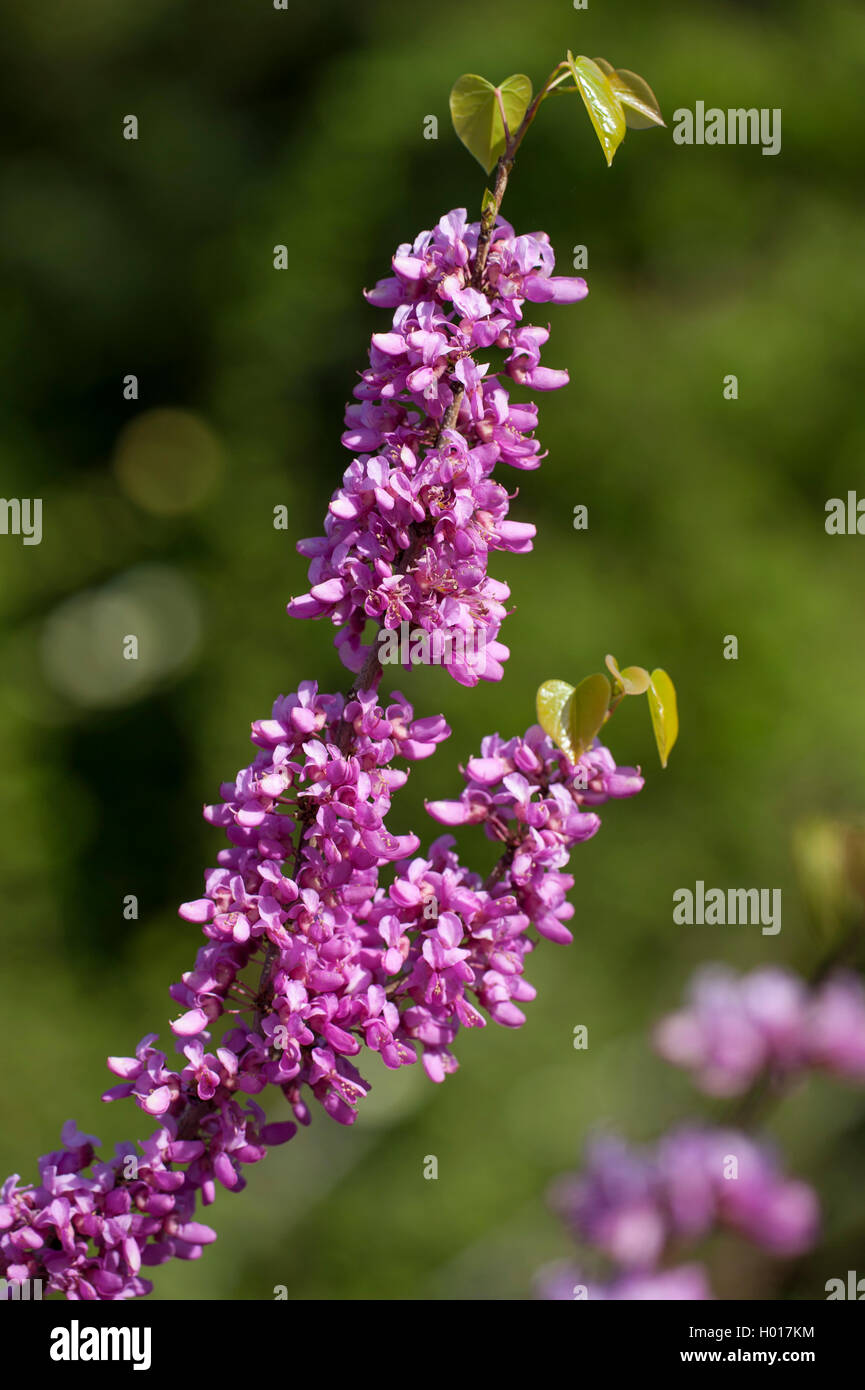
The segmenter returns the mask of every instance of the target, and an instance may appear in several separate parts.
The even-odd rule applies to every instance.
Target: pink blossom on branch
[[[131,1098],[160,1124],[138,1154],[135,1145],[120,1145],[114,1160],[94,1162],[96,1140],[65,1128],[64,1149],[41,1160],[39,1187],[6,1183],[0,1206],[0,1272],[10,1280],[40,1278],[69,1298],[123,1298],[150,1292],[140,1266],[197,1256],[216,1233],[193,1219],[197,1200],[212,1204],[217,1187],[241,1191],[244,1167],[296,1133],[294,1122],[269,1123],[254,1097],[270,1085],[280,1088],[300,1123],[310,1122],[308,1096],[340,1123],[352,1123],[369,1084],[351,1061],[366,1049],[380,1053],[386,1067],[397,1068],[421,1058],[429,1078],[440,1081],[457,1066],[450,1047],[461,1027],[485,1026],[486,1018],[513,1028],[525,1021],[520,1005],[535,996],[523,973],[532,923],[555,940],[567,939],[565,892],[574,881],[561,871],[573,846],[599,829],[598,815],[581,809],[584,772],[570,765],[536,726],[524,740],[485,740],[484,762],[494,758],[505,792],[491,786],[487,829],[503,842],[501,869],[487,884],[460,864],[450,836],[442,836],[420,857],[416,836],[392,836],[385,822],[392,794],[408,777],[392,760],[422,754],[449,733],[442,720],[414,720],[411,708],[397,695],[385,711],[368,696],[347,703],[305,682],[297,695],[276,701],[271,719],[253,724],[253,739],[262,749],[206,814],[230,840],[206,881],[206,895],[180,909],[205,935],[194,966],[170,992],[183,1011],[172,1025],[182,1059],[172,1065],[149,1034],[132,1057],[111,1057],[109,1067],[121,1081],[103,1099]],[[600,746],[582,760],[636,792],[641,782],[630,769],[619,775]],[[343,756],[337,742],[346,720],[355,731],[353,752]],[[251,964],[264,966],[257,994],[242,978]],[[224,1014],[232,1025],[215,1044],[211,1032]],[[394,867],[387,887],[381,873]]]
[[[108,1059],[117,1081],[103,1099],[131,1099],[156,1126],[148,1140],[119,1145],[113,1159],[97,1159],[97,1140],[66,1125],[61,1149],[40,1159],[37,1185],[10,1178],[0,1193],[0,1275],[13,1283],[34,1278],[70,1299],[111,1300],[141,1296],[152,1289],[142,1270],[173,1258],[196,1259],[216,1233],[195,1216],[222,1189],[242,1191],[245,1169],[310,1121],[311,1100],[339,1123],[351,1124],[369,1085],[354,1062],[375,1051],[390,1069],[421,1061],[430,1079],[440,1081],[457,1066],[451,1047],[462,1027],[519,1026],[534,991],[523,974],[534,928],[553,941],[570,941],[567,862],[572,848],[598,831],[598,805],[639,791],[643,780],[634,769],[619,769],[597,740],[573,764],[536,725],[522,738],[486,738],[458,800],[431,802],[429,812],[446,825],[476,821],[502,848],[498,864],[486,881],[460,864],[451,835],[440,836],[422,855],[418,836],[390,831],[391,800],[409,777],[404,763],[427,758],[450,733],[442,717],[417,718],[398,692],[379,700],[380,663],[359,641],[368,619],[385,629],[407,619],[427,632],[444,628],[481,636],[487,665],[451,661],[451,674],[465,685],[500,676],[507,650],[497,640],[509,590],[486,573],[492,549],[529,550],[534,527],[507,519],[509,495],[490,475],[496,462],[534,469],[541,460],[534,404],[512,404],[503,381],[474,356],[494,346],[505,353],[505,377],[542,390],[565,384],[566,374],[538,365],[547,329],[522,323],[523,303],[572,302],[586,293],[583,281],[552,278],[553,256],[545,235],[517,237],[505,222],[493,229],[476,264],[482,230],[457,212],[396,253],[393,271],[368,297],[395,309],[391,331],[373,335],[369,364],[347,413],[345,443],[359,452],[329,507],[325,538],[301,546],[311,558],[309,593],[288,606],[294,616],[328,615],[339,627],[338,645],[350,670],[365,669],[348,695],[321,693],[313,680],[275,702],[271,716],[251,725],[256,755],[204,813],[229,841],[205,879],[205,893],[179,910],[205,937],[192,968],[169,991],[178,1008],[173,1061],[149,1033],[132,1055]],[[257,1099],[269,1086],[280,1090],[294,1118],[269,1122]]]
[[[502,218],[492,235],[481,289],[472,286],[481,223],[468,223],[461,208],[394,253],[392,274],[366,296],[376,305],[394,309],[391,329],[373,334],[368,365],[353,393],[360,403],[347,406],[344,445],[358,451],[329,505],[324,537],[301,541],[297,548],[310,559],[310,590],[288,604],[290,615],[305,618],[327,616],[338,628],[336,642],[344,664],[359,672],[371,653],[361,640],[368,620],[390,630],[405,622],[423,632],[445,631],[462,636],[456,652],[446,649],[445,667],[461,685],[500,678],[509,650],[498,641],[510,589],[487,572],[491,551],[530,551],[535,527],[507,519],[511,494],[490,475],[498,462],[523,470],[538,468],[543,456],[536,436],[537,406],[511,402],[507,380],[542,391],[567,385],[568,373],[539,365],[549,330],[523,321],[524,302],[576,302],[588,293],[584,279],[553,277],[554,256],[545,233],[517,236]],[[495,373],[479,357],[493,349],[505,354],[503,374]]]

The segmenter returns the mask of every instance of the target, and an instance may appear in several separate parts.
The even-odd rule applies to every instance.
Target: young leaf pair
[[[659,105],[650,87],[640,76],[626,70],[616,70],[603,58],[575,57],[569,51],[566,59],[556,68],[534,104],[531,80],[523,74],[512,75],[496,86],[477,74],[463,74],[451,90],[450,107],[453,124],[459,138],[489,174],[503,155],[513,154],[528,112],[530,123],[541,101],[554,91],[579,91],[609,166],[628,129],[642,129],[664,124]],[[570,75],[574,85],[565,85]]]
[[[606,664],[612,679],[600,673],[588,676],[575,687],[561,680],[550,680],[543,683],[537,693],[537,712],[540,725],[573,764],[589,747],[621,699],[628,695],[647,695],[654,734],[662,766],[666,767],[670,753],[678,735],[678,717],[675,687],[668,674],[659,667],[650,673],[641,667],[630,666],[620,670],[614,657],[607,655]]]
[[[649,85],[637,74],[624,70],[616,70],[603,58],[593,60],[583,56],[575,57],[568,51],[567,62],[575,85],[581,96],[609,166],[628,129],[646,129],[656,125],[665,126],[659,105]]]

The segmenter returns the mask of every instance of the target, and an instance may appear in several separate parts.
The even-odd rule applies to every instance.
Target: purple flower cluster
[[[540,352],[549,330],[523,322],[523,303],[574,302],[588,293],[582,277],[553,277],[554,256],[546,234],[518,235],[500,218],[481,273],[478,257],[480,223],[467,223],[465,210],[455,210],[394,254],[392,274],[366,295],[373,304],[393,310],[392,328],[372,335],[369,360],[347,409],[343,443],[356,454],[329,506],[324,537],[300,541],[298,551],[310,558],[309,592],[290,601],[289,614],[304,618],[328,616],[339,629],[335,643],[348,670],[361,671],[371,649],[361,643],[368,620],[388,630],[407,622],[418,631],[451,635],[443,665],[464,686],[500,678],[508,649],[497,640],[509,595],[508,586],[487,574],[491,550],[530,551],[536,527],[508,519],[509,492],[490,477],[498,461],[523,470],[540,466],[536,405],[512,402],[503,378],[541,391],[566,385],[568,372],[540,366]],[[476,357],[494,349],[505,354],[502,373]]]
[[[269,1123],[253,1098],[270,1085],[280,1088],[299,1122],[308,1124],[310,1095],[339,1123],[351,1123],[369,1086],[351,1060],[367,1048],[393,1069],[422,1059],[427,1075],[438,1082],[457,1065],[450,1047],[460,1027],[493,1021],[514,1028],[525,1020],[519,1005],[535,996],[522,974],[533,924],[554,941],[570,940],[564,894],[574,881],[562,871],[571,848],[600,828],[595,808],[610,796],[633,795],[643,784],[633,769],[617,769],[608,751],[597,744],[573,767],[536,725],[521,739],[488,738],[468,767],[462,799],[431,804],[430,812],[447,823],[478,821],[502,844],[502,859],[487,884],[460,865],[451,835],[441,836],[422,857],[416,835],[392,835],[386,823],[392,796],[409,775],[393,761],[425,759],[450,732],[442,718],[414,719],[412,709],[397,692],[383,709],[371,691],[354,697],[322,694],[308,681],[295,694],[277,699],[271,718],[252,724],[256,756],[204,814],[230,841],[206,879],[205,895],[180,909],[205,935],[194,966],[170,992],[182,1011],[172,1025],[181,1059],[172,1065],[149,1034],[132,1056],[108,1059],[120,1081],[102,1099],[131,1098],[160,1124],[146,1144],[120,1146],[113,1161],[95,1163],[95,1141],[67,1126],[64,1150],[41,1161],[41,1186],[20,1188],[10,1179],[0,1209],[0,1273],[11,1279],[39,1278],[71,1299],[122,1299],[150,1291],[139,1270],[175,1257],[194,1258],[216,1234],[193,1219],[197,1201],[212,1204],[217,1189],[242,1190],[244,1167],[296,1133],[293,1121]],[[214,1042],[212,1032],[225,1014],[232,1025]],[[245,979],[250,966],[259,974],[258,989]]]
[[[460,1027],[484,1023],[478,1005],[498,1024],[518,1028],[526,1019],[518,1004],[534,999],[535,990],[523,977],[524,960],[535,944],[526,932],[532,924],[546,938],[563,943],[573,940],[564,922],[574,913],[565,896],[574,879],[561,871],[575,845],[595,835],[601,824],[596,812],[581,809],[587,796],[595,807],[610,798],[635,795],[644,783],[633,768],[617,769],[609,751],[598,744],[573,766],[536,725],[523,737],[504,742],[497,734],[484,739],[480,757],[470,759],[464,774],[467,784],[460,800],[431,802],[426,809],[443,824],[484,823],[486,834],[504,847],[498,869],[486,883],[460,865],[450,835],[435,841],[427,859],[415,858],[395,879],[388,892],[374,904],[370,920],[389,948],[385,968],[398,975],[394,997],[409,1004],[403,1015],[406,1040],[421,1043],[426,1074],[438,1082],[457,1065],[448,1048]]]
[[[142,1266],[160,1264],[172,1257],[194,1259],[217,1237],[212,1228],[193,1219],[198,1188],[189,1174],[206,1169],[230,1130],[233,1152],[239,1161],[252,1162],[264,1157],[267,1145],[283,1142],[294,1125],[266,1124],[263,1111],[252,1101],[244,1109],[233,1103],[222,1121],[222,1136],[211,1122],[204,1137],[186,1141],[178,1137],[177,1122],[171,1119],[145,1142],[118,1144],[113,1160],[96,1161],[97,1138],[79,1133],[71,1120],[62,1129],[63,1148],[39,1159],[40,1185],[19,1186],[18,1174],[8,1178],[0,1191],[0,1276],[12,1284],[41,1279],[44,1292],[63,1294],[69,1301],[119,1300],[148,1294],[153,1284],[140,1273]],[[185,1174],[178,1165],[189,1165]]]
[[[108,1059],[119,1081],[102,1099],[132,1098],[157,1127],[144,1143],[119,1145],[113,1160],[97,1160],[96,1140],[66,1125],[62,1149],[41,1159],[39,1185],[6,1182],[0,1204],[0,1278],[37,1281],[70,1299],[123,1299],[151,1291],[141,1269],[175,1258],[196,1258],[216,1234],[195,1219],[197,1203],[212,1204],[218,1188],[240,1191],[245,1169],[310,1121],[310,1097],[339,1123],[351,1124],[369,1085],[352,1061],[367,1050],[393,1070],[421,1059],[428,1076],[439,1082],[458,1065],[451,1048],[461,1026],[520,1025],[534,991],[523,975],[533,927],[553,941],[568,942],[569,851],[599,830],[596,808],[611,797],[633,796],[644,785],[637,770],[619,768],[598,742],[573,766],[537,725],[522,738],[489,737],[467,767],[461,798],[430,803],[429,814],[447,826],[480,822],[502,852],[486,882],[460,865],[452,835],[442,834],[423,856],[417,836],[388,828],[391,800],[409,776],[401,761],[427,758],[450,732],[442,717],[419,719],[398,692],[379,703],[380,652],[360,644],[367,623],[463,636],[442,645],[447,669],[465,685],[499,677],[507,649],[496,641],[510,591],[486,573],[490,550],[529,550],[535,528],[508,520],[508,492],[490,476],[497,461],[528,470],[540,463],[536,406],[512,403],[502,378],[544,391],[565,384],[568,375],[539,365],[548,330],[522,322],[523,303],[570,302],[586,295],[584,281],[553,277],[553,255],[545,234],[517,237],[505,222],[482,229],[457,211],[394,256],[393,273],[367,297],[394,310],[390,331],[373,335],[369,365],[347,410],[344,443],[357,454],[329,508],[325,537],[299,547],[310,559],[311,592],[288,605],[294,617],[329,616],[340,629],[336,643],[349,670],[366,670],[348,696],[322,694],[313,681],[275,702],[271,717],[251,725],[256,755],[204,815],[228,837],[200,898],[182,905],[181,916],[204,933],[194,966],[169,991],[180,1011],[172,1026],[177,1057],[170,1060],[149,1033],[131,1056]],[[270,1122],[254,1096],[278,1087],[295,1118]],[[505,355],[501,374],[475,359],[492,348]]]
[[[447,824],[478,820],[502,846],[502,858],[487,883],[461,867],[449,834],[420,856],[418,837],[387,828],[391,799],[409,775],[398,761],[426,758],[450,732],[441,717],[418,719],[398,693],[383,707],[375,692],[380,672],[372,662],[362,690],[327,696],[307,681],[251,728],[257,755],[204,813],[229,839],[197,900],[184,904],[180,914],[204,933],[194,966],[170,991],[181,1012],[172,1025],[179,1057],[172,1063],[149,1034],[131,1056],[108,1059],[119,1081],[103,1099],[131,1098],[158,1126],[146,1143],[120,1145],[111,1161],[97,1161],[95,1140],[66,1125],[62,1150],[41,1160],[39,1186],[6,1182],[0,1207],[0,1275],[14,1282],[35,1278],[71,1299],[121,1299],[150,1291],[141,1267],[198,1255],[215,1233],[193,1219],[197,1203],[212,1204],[218,1186],[239,1192],[245,1167],[297,1132],[294,1120],[269,1123],[254,1096],[278,1086],[300,1123],[310,1122],[309,1096],[338,1122],[351,1123],[368,1085],[351,1060],[367,1048],[392,1069],[421,1060],[436,1082],[457,1066],[450,1047],[461,1026],[520,1025],[532,988],[522,976],[532,925],[552,940],[568,941],[565,867],[571,847],[598,831],[597,804],[639,791],[643,780],[597,745],[573,768],[537,727],[521,739],[489,738],[469,768],[461,801],[433,803],[429,811]],[[522,323],[523,303],[578,300],[587,292],[583,280],[552,277],[553,257],[546,235],[517,237],[505,222],[483,232],[458,211],[396,253],[392,274],[367,297],[394,310],[390,331],[373,335],[369,365],[347,410],[344,443],[357,454],[329,508],[325,538],[299,547],[311,557],[311,592],[288,606],[293,616],[329,615],[340,628],[337,643],[348,668],[359,671],[367,658],[360,641],[367,621],[389,629],[410,621],[425,632],[462,633],[469,641],[445,644],[446,666],[464,685],[499,676],[507,650],[496,641],[509,590],[486,574],[491,549],[529,550],[535,528],[508,520],[508,493],[489,476],[498,460],[526,470],[540,464],[536,406],[512,403],[501,377],[542,390],[564,385],[568,375],[539,366],[547,330]],[[505,354],[501,376],[474,356],[494,348]]]
[[[722,1228],[749,1239],[774,1256],[794,1256],[810,1248],[817,1235],[819,1212],[816,1196],[807,1184],[784,1176],[774,1152],[741,1131],[687,1125],[664,1136],[655,1147],[637,1150],[610,1136],[598,1138],[590,1144],[582,1174],[561,1180],[554,1189],[552,1202],[576,1238],[612,1263],[616,1271],[611,1281],[590,1286],[588,1297],[690,1299],[710,1297],[707,1280],[699,1266],[665,1269],[662,1264],[670,1250],[701,1239]],[[541,1296],[562,1298],[566,1289],[585,1283],[577,1268],[565,1267],[542,1279]]]
[[[743,1093],[764,1073],[775,1079],[786,1079],[814,1068],[845,1079],[865,1081],[865,989],[857,975],[837,974],[814,988],[783,967],[764,967],[741,977],[723,966],[707,966],[697,973],[691,985],[686,1007],[662,1020],[654,1031],[654,1045],[664,1060],[690,1071],[701,1089],[709,1095],[728,1096]]]
[[[593,809],[609,799],[633,796],[645,785],[637,769],[616,767],[611,753],[597,741],[573,766],[537,725],[525,737],[503,742],[497,734],[483,739],[480,757],[470,759],[464,772],[466,785],[459,800],[430,802],[428,809],[435,818],[446,825],[483,824],[487,836],[506,845],[508,866],[505,882],[519,895],[521,906],[542,935],[555,942],[570,943],[573,937],[565,924],[575,909],[565,899],[574,882],[572,876],[560,872],[573,845],[596,835],[601,821]]]
[[[416,760],[430,755],[450,731],[442,718],[414,720],[411,707],[397,693],[384,711],[371,693],[345,702],[342,696],[320,695],[314,682],[303,682],[297,694],[276,700],[271,718],[253,723],[252,740],[260,750],[250,766],[222,788],[223,802],[205,809],[206,820],[224,829],[232,847],[219,853],[219,866],[206,876],[206,896],[181,906],[181,916],[200,925],[208,943],[200,949],[195,966],[170,992],[185,1012],[172,1024],[188,1063],[181,1072],[166,1070],[163,1056],[146,1044],[135,1059],[111,1059],[110,1066],[124,1081],[105,1098],[132,1095],[150,1115],[176,1114],[188,1094],[214,1107],[237,1091],[255,1095],[270,1083],[281,1087],[303,1123],[309,1118],[300,1090],[305,1084],[333,1118],[351,1124],[357,1102],[368,1089],[349,1060],[365,1042],[397,1066],[415,1058],[390,1035],[395,1013],[380,989],[382,943],[359,926],[379,891],[379,872],[419,848],[416,835],[392,835],[385,824],[393,791],[405,785],[408,773],[391,765],[398,756]],[[226,1034],[215,1056],[205,1053],[199,1040],[224,1013],[237,1014],[237,1002],[253,1015]],[[265,948],[268,974],[258,996],[252,997],[239,976]],[[351,733],[351,752],[341,752],[340,743],[345,729]],[[225,1164],[219,1180],[233,1187],[231,1168]]]

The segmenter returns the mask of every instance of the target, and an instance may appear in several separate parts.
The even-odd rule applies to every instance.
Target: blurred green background
[[[414,774],[395,808],[400,827],[423,828],[422,798],[455,795],[462,763],[487,732],[525,729],[542,678],[580,679],[612,651],[623,661],[665,665],[679,688],[682,733],[668,772],[659,771],[643,702],[618,713],[609,738],[618,761],[646,766],[646,792],[606,810],[601,835],[575,852],[575,945],[541,944],[527,972],[540,991],[525,1028],[463,1035],[458,1073],[437,1089],[415,1069],[366,1068],[375,1088],[351,1132],[324,1117],[257,1168],[243,1196],[221,1195],[211,1217],[221,1236],[200,1262],[156,1271],[156,1297],[258,1299],[285,1284],[290,1297],[526,1298],[536,1267],[570,1252],[543,1199],[550,1178],[575,1165],[584,1135],[601,1122],[642,1139],[703,1106],[686,1081],[651,1056],[645,1036],[702,960],[787,962],[807,972],[821,953],[796,887],[789,841],[802,816],[865,811],[864,540],[825,535],[824,502],[865,484],[861,375],[865,336],[861,169],[865,12],[858,3],[595,0],[578,13],[568,0],[442,0],[432,9],[383,0],[271,8],[270,0],[42,3],[6,7],[0,103],[9,147],[0,217],[4,275],[0,344],[4,380],[0,495],[44,499],[42,545],[0,535],[0,921],[4,1046],[0,1170],[32,1177],[68,1115],[109,1143],[148,1132],[130,1103],[101,1107],[105,1055],[126,1052],[175,1013],[166,989],[192,962],[199,935],[175,915],[222,844],[198,812],[248,758],[248,723],[304,678],[343,688],[328,626],[288,621],[283,603],[307,586],[295,539],[315,534],[348,457],[339,442],[344,404],[382,316],[360,294],[387,270],[393,249],[456,205],[477,210],[485,181],[450,129],[446,96],[457,74],[527,72],[538,86],[567,47],[644,73],[658,95],[669,129],[629,135],[609,172],[583,111],[565,98],[547,103],[520,156],[504,210],[519,230],[547,229],[566,275],[576,244],[589,247],[587,302],[552,309],[548,365],[569,367],[571,387],[540,399],[544,468],[504,480],[520,489],[513,514],[539,524],[534,554],[495,562],[516,603],[503,635],[513,651],[504,682],[468,692],[429,670],[398,682],[421,713],[446,712],[454,737]],[[719,1295],[824,1297],[823,1284],[865,1260],[865,1097],[834,1083],[812,1081],[773,1116],[791,1167],[821,1190],[826,1238],[817,1254],[783,1271],[738,1244],[714,1251]],[[672,891],[701,877],[708,885],[782,887],[783,930],[673,926]],[[783,109],[783,151],[673,145],[671,113],[695,104]],[[140,635],[139,662],[121,661],[121,637]],[[571,528],[575,504],[589,506],[588,532]],[[589,1026],[589,1051],[572,1049],[575,1024]],[[739,400],[722,399],[725,374],[739,376]],[[290,269],[273,270],[275,244],[289,246]],[[739,661],[722,659],[725,635],[739,637]],[[121,138],[126,114],[139,117],[138,141]],[[439,140],[422,138],[428,114],[439,117]],[[276,505],[288,506],[288,531],[272,527]],[[123,919],[127,894],[139,898],[139,920]],[[139,377],[139,400],[122,395],[128,373]],[[439,1157],[438,1181],[422,1177],[429,1154]]]

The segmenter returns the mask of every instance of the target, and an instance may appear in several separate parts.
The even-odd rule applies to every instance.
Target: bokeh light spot
[[[87,590],[63,601],[46,620],[41,643],[42,663],[48,681],[62,694],[82,707],[102,707],[123,704],[141,698],[156,684],[186,666],[199,647],[201,634],[200,610],[197,595],[187,579],[171,567],[154,565],[131,569],[98,589]],[[136,638],[138,657],[129,660],[124,654],[130,637]]]
[[[114,469],[120,487],[139,506],[152,513],[165,516],[179,515],[193,510],[201,504],[212,490],[222,472],[223,454],[219,441],[208,425],[194,413],[172,408],[161,408],[146,411],[134,418],[122,431],[117,442],[114,458]]]

